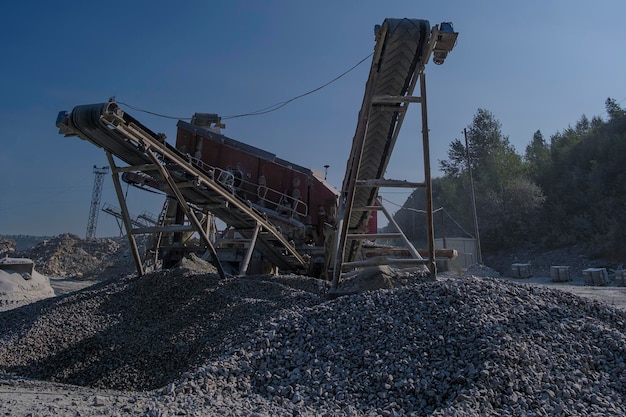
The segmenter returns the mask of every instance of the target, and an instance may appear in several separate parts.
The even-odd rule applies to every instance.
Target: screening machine
[[[174,265],[189,252],[202,251],[216,266],[221,276],[281,270],[326,277],[336,286],[343,272],[374,265],[427,265],[433,278],[435,273],[435,251],[433,245],[432,209],[424,69],[430,55],[440,65],[454,45],[457,36],[449,23],[431,28],[428,21],[412,19],[386,19],[376,30],[376,41],[371,68],[341,191],[334,189],[320,172],[283,160],[271,153],[224,136],[220,119],[216,114],[196,113],[189,122],[179,120],[175,147],[168,143],[163,135],[152,131],[120,108],[113,98],[105,103],[77,106],[70,112],[60,111],[56,123],[60,133],[66,136],[77,136],[103,149],[108,159],[120,207],[116,214],[122,218],[139,276],[149,267]],[[377,195],[381,187],[425,188],[428,196],[429,247],[427,251],[416,250],[385,209]],[[422,107],[422,134],[424,154],[425,182],[417,183],[383,178],[409,103],[419,103]],[[155,223],[137,224],[129,213],[120,181],[147,189],[158,190],[167,196],[162,211]],[[398,232],[381,234],[377,231],[377,214],[381,210]],[[140,235],[150,236],[150,243],[144,254],[139,253],[136,237]],[[399,240],[403,247],[385,251],[376,241]],[[215,218],[227,225],[222,232],[217,232]],[[420,97],[411,95],[419,81]]]

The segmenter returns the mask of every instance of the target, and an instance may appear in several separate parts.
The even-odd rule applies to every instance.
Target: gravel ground
[[[433,282],[424,282],[418,274],[391,281],[387,272],[380,274],[386,283],[395,282],[396,288],[374,290],[328,300],[326,282],[298,276],[233,278],[221,282],[217,276],[187,267],[137,278],[127,277],[101,282],[85,289],[0,313],[0,409],[2,415],[119,415],[276,416],[288,415],[367,416],[590,415],[626,415],[626,311],[556,289],[492,278],[444,276]],[[367,275],[368,288],[372,285],[372,274]]]
[[[582,277],[576,277],[570,281],[562,282],[554,282],[549,276],[535,276],[525,279],[512,278],[504,277],[503,279],[513,282],[555,289],[572,293],[588,299],[597,301],[610,306],[626,311],[626,287],[613,285],[601,286],[592,286],[586,285]]]

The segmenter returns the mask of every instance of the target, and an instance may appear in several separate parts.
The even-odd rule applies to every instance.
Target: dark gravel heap
[[[298,413],[305,415],[437,415],[441,416],[508,415],[532,416],[573,415],[626,415],[626,313],[556,290],[505,283],[497,280],[471,277],[359,294],[309,308],[286,311],[255,333],[253,338],[227,357],[211,362],[164,389],[166,403],[174,401],[184,410],[199,409],[208,403],[219,408],[226,398],[247,406],[246,412],[263,409],[270,415]]]
[[[131,279],[107,282],[56,300],[48,300],[0,314],[0,372],[96,387],[143,390],[160,387],[145,408],[147,416],[177,415],[306,416],[311,415],[346,416],[509,416],[589,416],[626,415],[626,312],[556,290],[506,282],[491,278],[451,277],[397,288],[364,292],[327,301],[324,282],[302,277],[254,277],[220,280],[215,276],[182,269]]]
[[[240,339],[253,332],[260,323],[273,317],[278,310],[317,304],[322,301],[320,295],[291,288],[267,277],[230,279],[222,282],[216,274],[196,274],[181,268],[164,272],[150,274],[140,278],[127,278],[99,283],[85,290],[0,313],[0,372],[63,383],[113,389],[150,389],[162,387],[193,367],[223,354],[233,337]]]

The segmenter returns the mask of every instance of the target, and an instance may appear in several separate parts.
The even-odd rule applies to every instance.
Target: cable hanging
[[[340,79],[355,69],[373,55],[372,52],[350,68],[334,78],[318,87],[287,100],[280,102],[274,104],[252,112],[227,116],[222,117],[221,120],[226,120],[250,116],[263,115],[280,109],[284,107],[288,104],[296,100],[316,92],[326,87]],[[117,103],[125,106],[133,110],[153,115],[154,116],[170,119],[179,120],[191,120],[191,117],[177,117],[166,115],[143,109],[137,107],[121,101],[117,101]]]
[[[191,120],[191,117],[180,117],[170,116],[142,109],[121,101],[117,101],[117,103],[125,106],[133,110],[153,115],[159,117],[170,119],[179,120]]]
[[[435,213],[441,211],[463,232],[475,240],[475,236],[463,228],[450,214],[444,207],[440,207],[432,211]],[[390,204],[405,210],[423,214],[427,214],[427,211],[423,210],[416,209],[408,207],[405,207],[391,201],[381,197],[382,200]]]
[[[360,61],[350,68],[331,80],[314,89],[294,97],[288,100],[281,102],[275,104],[253,112],[229,116],[222,117],[222,120],[226,120],[236,118],[266,114],[275,111],[300,98],[304,97],[320,90],[335,82],[352,71],[364,62],[374,54],[370,53],[369,55],[360,60]]]

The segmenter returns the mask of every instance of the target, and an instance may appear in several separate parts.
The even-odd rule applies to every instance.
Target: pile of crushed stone
[[[273,317],[279,309],[298,308],[322,302],[322,295],[293,289],[284,283],[290,279],[271,279],[264,277],[234,278],[222,281],[217,274],[198,274],[184,267],[137,277],[128,277],[98,283],[86,289],[3,313],[0,323],[0,372],[62,383],[112,389],[152,389],[161,387],[210,358],[216,358],[226,351],[231,340],[239,340],[255,330],[259,324]]]
[[[75,278],[92,277],[110,271],[117,273],[132,273],[134,269],[133,259],[127,244],[123,244],[122,240],[105,239],[83,239],[74,234],[66,233],[40,242],[32,248],[18,253],[18,256],[32,259],[42,274],[53,277],[71,277]]]
[[[185,268],[97,284],[86,290],[0,314],[0,373],[95,387],[153,391],[154,399],[143,406],[147,416],[174,415],[310,416],[317,415],[381,416],[570,415],[626,415],[626,313],[558,290],[477,277],[453,277],[360,293],[331,300],[326,299],[327,283],[304,277],[249,277],[221,280],[214,274],[199,274]]]
[[[493,269],[487,266],[480,264],[473,264],[468,266],[466,270],[466,274],[469,275],[481,277],[500,278],[500,273]]]
[[[355,293],[383,289],[388,289],[413,284],[426,282],[431,280],[428,270],[424,267],[409,268],[399,269],[384,265],[355,270],[344,275],[339,283],[337,290],[341,293]]]

